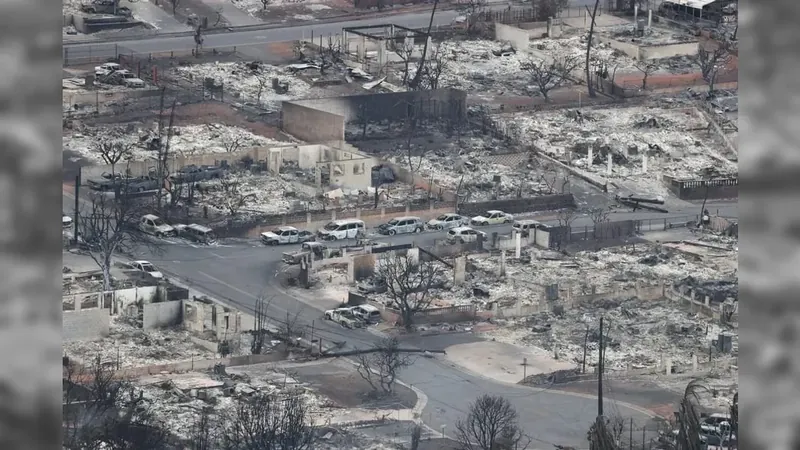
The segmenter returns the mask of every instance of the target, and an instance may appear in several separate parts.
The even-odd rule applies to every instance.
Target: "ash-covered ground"
[[[150,142],[158,135],[158,122],[132,122],[124,125],[102,126],[79,125],[75,128],[64,130],[62,139],[64,151],[71,151],[96,164],[106,164],[98,147],[102,143],[120,142],[131,150],[121,164],[127,159],[139,161],[157,158],[157,151],[151,150]],[[198,125],[173,126],[173,134],[169,142],[171,154],[188,156],[219,153],[223,154],[233,151],[239,151],[254,147],[280,147],[291,143],[260,136],[241,128],[219,124],[202,124]]]
[[[544,152],[596,176],[608,179],[623,189],[638,193],[665,197],[671,195],[662,179],[664,175],[680,179],[692,179],[737,176],[739,166],[727,158],[727,149],[710,139],[708,121],[692,109],[668,109],[657,107],[632,107],[607,109],[599,108],[502,115],[495,118],[497,123],[522,143],[532,145]],[[607,169],[608,154],[612,159],[612,170],[609,176]],[[593,153],[592,165],[588,165],[588,150],[591,146]],[[646,173],[644,165],[645,154],[647,158]]]

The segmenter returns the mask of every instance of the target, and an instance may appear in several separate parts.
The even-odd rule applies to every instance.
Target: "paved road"
[[[299,311],[299,321],[308,327],[314,324],[315,335],[326,341],[345,341],[348,348],[369,346],[379,337],[370,330],[346,330],[334,324],[321,320],[322,312],[313,306],[283,293],[276,286],[276,273],[281,267],[280,258],[281,252],[294,250],[298,246],[265,247],[253,240],[229,239],[214,247],[205,247],[182,244],[167,245],[161,255],[144,253],[135,256],[150,260],[169,276],[179,279],[199,291],[242,310],[251,312],[259,294],[272,297],[269,314],[274,321],[285,320],[287,313],[293,316]],[[429,398],[423,413],[425,423],[439,431],[444,424],[446,433],[451,432],[457,420],[463,416],[479,392],[503,395],[513,402],[518,411],[525,430],[536,438],[533,448],[551,448],[553,443],[585,448],[585,433],[596,412],[596,399],[548,391],[539,391],[514,385],[508,385],[467,373],[442,360],[422,358],[402,373],[401,380],[423,390]],[[415,242],[421,246],[427,246],[444,237],[442,232],[428,232],[423,234],[378,238],[393,244]],[[636,219],[664,220],[663,213],[640,212],[615,212],[611,220]],[[737,205],[733,203],[709,203],[708,209],[730,217],[737,217]],[[649,417],[642,412],[618,405],[621,414],[641,425],[649,422]],[[71,212],[74,199],[65,193],[64,198],[64,212]],[[511,227],[507,225],[484,228],[489,232],[508,232]],[[676,212],[667,216],[696,214],[699,207]],[[572,225],[579,226],[592,224],[588,217],[579,217]],[[546,223],[554,223],[550,220],[542,219]]]
[[[323,23],[258,30],[245,30],[205,35],[204,47],[209,48],[220,47],[247,46],[304,39],[313,36],[340,34],[343,27],[351,27],[391,23],[415,29],[427,28],[430,18],[430,11],[394,15],[387,17],[376,17],[327,23]],[[188,51],[196,47],[192,36],[173,37],[161,35],[145,35],[135,41],[127,39],[116,42],[112,39],[103,43],[65,42],[62,56],[67,60],[67,55],[78,58],[87,56],[90,48],[92,57],[101,58],[112,58],[117,56],[118,45],[128,51],[143,53],[150,53],[172,51]],[[464,13],[453,10],[438,10],[434,19],[434,27],[450,25],[454,19]],[[592,0],[574,0],[570,3],[572,8],[593,4]],[[492,6],[492,9],[505,9],[507,4]]]
[[[301,321],[309,327],[313,320],[316,335],[327,341],[346,341],[348,347],[366,347],[376,340],[376,335],[366,330],[345,330],[337,325],[320,320],[322,312],[285,294],[276,289],[276,273],[282,266],[279,260],[281,252],[293,250],[298,246],[265,247],[256,241],[228,240],[216,248],[199,248],[188,245],[169,245],[164,255],[141,255],[156,264],[159,268],[188,283],[198,290],[250,312],[260,293],[270,296],[275,295],[271,302],[271,315],[276,321],[299,312]],[[547,443],[557,443],[582,448],[587,427],[595,415],[596,400],[503,384],[464,372],[443,361],[435,359],[421,359],[402,374],[402,380],[423,390],[430,399],[424,411],[426,423],[438,431],[443,424],[451,431],[459,417],[463,416],[470,402],[481,392],[501,394],[513,400],[527,431],[542,441],[542,448],[548,448]],[[432,245],[434,240],[443,238],[445,233],[429,232],[424,234],[378,238],[393,244],[415,242],[421,246]],[[614,221],[633,218],[663,221],[664,215],[650,212],[618,212],[613,215]],[[708,204],[710,211],[719,210],[722,215],[736,217],[736,203]],[[623,415],[641,424],[648,422],[648,417],[643,413],[620,406]],[[510,226],[487,227],[486,231],[509,232]],[[590,225],[591,221],[586,217],[579,217],[573,226]],[[668,217],[680,214],[697,214],[698,207],[690,210],[676,212]]]

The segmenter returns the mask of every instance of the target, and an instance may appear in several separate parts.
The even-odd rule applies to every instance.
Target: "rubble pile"
[[[529,249],[530,263],[521,263],[508,258],[506,265],[506,278],[517,280],[518,285],[527,284],[538,287],[532,290],[535,298],[544,295],[544,287],[556,284],[561,288],[571,288],[574,295],[591,294],[593,289],[596,293],[613,292],[634,287],[637,280],[641,283],[674,282],[684,279],[690,275],[699,280],[717,280],[727,278],[730,274],[726,272],[727,266],[715,261],[700,261],[690,258],[679,252],[670,250],[655,244],[637,244],[633,246],[608,248],[597,252],[579,252],[572,257],[548,250]],[[476,268],[484,273],[497,274],[500,263],[500,256],[471,256],[470,261]]]
[[[329,9],[331,8],[329,6],[322,4],[324,0],[271,0],[268,5],[269,8],[276,7],[302,5],[313,11]],[[260,0],[231,0],[232,3],[239,9],[248,13],[249,15],[254,16],[258,13],[264,10],[264,3]]]
[[[244,63],[227,63],[216,62],[205,64],[183,66],[174,68],[177,75],[194,83],[203,83],[209,91],[221,89],[224,95],[238,96],[245,102],[255,104],[271,112],[276,112],[280,110],[281,102],[301,98],[319,97],[324,95],[324,91],[312,87],[303,80],[276,66],[256,62]],[[289,91],[283,91],[287,85]]]
[[[281,176],[275,176],[271,174],[255,174],[245,171],[240,172],[229,172],[225,179],[208,181],[199,184],[194,203],[198,207],[208,207],[209,211],[221,214],[230,214],[233,207],[237,213],[281,214],[293,211],[301,211],[318,206],[321,208],[321,202],[309,197],[305,196],[294,187],[291,182],[286,180]]]
[[[686,31],[675,29],[669,29],[657,27],[645,27],[642,36],[638,36],[634,24],[621,24],[596,28],[595,32],[607,35],[617,40],[621,40],[626,42],[633,41],[639,45],[656,45],[673,44],[685,42],[696,42],[697,38]]]
[[[724,158],[718,149],[709,145],[703,132],[692,132],[706,129],[708,122],[692,110],[676,110],[641,107],[597,109],[540,112],[534,115],[522,113],[499,116],[496,123],[525,144],[532,145],[558,159],[570,162],[574,166],[610,179],[643,194],[669,196],[669,191],[662,181],[664,175],[680,179],[695,179],[708,176],[709,169],[717,177],[733,176],[738,173],[738,166]],[[607,176],[607,157],[610,153],[613,163],[611,176]],[[586,164],[589,146],[593,149],[593,165]],[[647,155],[647,173],[643,173],[643,155]]]
[[[558,359],[578,363],[582,361],[587,330],[588,328],[587,366],[596,366],[599,341],[599,318],[604,316],[604,330],[607,334],[606,367],[610,370],[646,369],[660,367],[668,357],[677,371],[692,371],[692,354],[698,356],[699,363],[707,362],[709,349],[713,342],[723,330],[717,322],[700,315],[688,312],[669,300],[643,300],[634,297],[622,300],[601,299],[585,302],[575,307],[565,309],[558,315],[551,313],[541,313],[511,322],[510,326],[488,332],[487,336],[508,344],[535,346],[552,352]]]
[[[136,367],[177,362],[195,359],[214,359],[215,354],[195,345],[190,339],[190,332],[174,329],[155,329],[146,331],[130,323],[124,317],[112,316],[109,336],[101,340],[96,341],[64,342],[64,351],[69,356],[85,362],[99,357],[102,363],[119,364],[119,368]]]
[[[438,186],[450,192],[458,192],[463,201],[475,202],[490,200],[494,198],[526,197],[551,194],[560,191],[563,175],[553,168],[544,166],[539,159],[532,159],[526,154],[516,153],[508,155],[498,154],[508,149],[503,143],[491,137],[471,135],[462,137],[460,144],[452,140],[443,143],[428,151],[429,146],[412,144],[412,166],[415,173],[425,180],[431,180]],[[409,169],[407,150],[403,148],[404,144],[398,144],[397,149],[385,158],[401,167]],[[499,187],[495,180],[496,176],[500,177]]]
[[[529,77],[519,66],[527,60],[527,56],[522,52],[503,52],[501,56],[495,56],[494,52],[502,51],[502,44],[489,40],[473,40],[471,41],[446,41],[439,44],[447,60],[447,68],[442,74],[439,81],[441,86],[450,87],[467,91],[473,94],[483,93],[493,95],[531,95],[535,90],[529,83]]]
[[[132,146],[130,160],[145,160],[156,158],[158,154],[158,146],[152,144],[157,137],[158,124],[154,123],[131,122],[124,126],[108,127],[96,127],[81,125],[71,130],[65,129],[62,137],[63,149],[77,154],[97,164],[106,164],[97,148],[100,142],[121,142]],[[173,127],[173,134],[169,142],[171,154],[186,156],[219,153],[227,153],[229,149],[235,151],[240,151],[255,147],[286,146],[288,143],[257,135],[241,128],[219,124],[199,124]]]
[[[63,15],[68,16],[68,15],[77,14],[81,13],[81,6],[84,2],[81,0],[62,0],[62,11]]]
[[[174,380],[166,376],[151,377],[140,380],[138,387],[141,391],[145,401],[156,416],[165,422],[168,428],[180,439],[188,439],[199,412],[206,408],[210,408],[213,415],[217,417],[230,417],[235,413],[238,402],[243,401],[258,395],[276,395],[280,398],[286,395],[299,393],[316,419],[325,419],[327,411],[323,407],[325,401],[308,388],[302,385],[296,380],[282,373],[269,373],[261,378],[253,378],[243,375],[228,374],[209,374],[192,373],[190,378],[176,374]]]

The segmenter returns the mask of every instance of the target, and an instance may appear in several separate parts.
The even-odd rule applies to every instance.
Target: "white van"
[[[319,237],[323,240],[333,240],[352,239],[364,235],[366,227],[364,221],[357,219],[344,219],[330,222],[318,231]]]
[[[380,310],[374,306],[367,304],[363,304],[355,307],[352,310],[355,315],[360,318],[367,323],[377,323],[381,321],[381,317]]]
[[[523,237],[527,237],[533,229],[539,229],[543,227],[543,223],[530,219],[525,220],[516,220],[513,222],[512,229],[520,233]]]

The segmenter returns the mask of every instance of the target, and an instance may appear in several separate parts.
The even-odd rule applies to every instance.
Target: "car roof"
[[[144,218],[152,220],[157,219],[159,219],[159,217],[155,215],[151,214],[146,214],[142,217]]]
[[[503,211],[499,210],[487,210],[487,213],[491,213],[489,214],[496,213],[503,213]]]
[[[357,306],[358,307],[367,311],[371,312],[375,311],[379,311],[379,309],[372,305],[368,304],[362,304]]]
[[[400,217],[397,217],[390,220],[399,220],[397,221],[404,220],[410,220],[408,219],[417,220],[421,220],[419,217],[415,216],[404,216]]]
[[[362,223],[364,222],[360,219],[356,219],[352,218],[354,219],[345,219],[335,220],[330,223],[333,223],[339,225],[353,223]]]
[[[526,219],[522,220],[517,220],[516,219],[515,224],[539,224],[541,223],[537,221],[532,219]]]
[[[283,231],[298,231],[297,228],[289,226],[282,226],[278,228],[278,230]]]
[[[188,228],[194,229],[198,231],[206,232],[210,232],[213,231],[211,228],[204,226],[196,224],[191,224],[187,226],[189,227]]]
[[[469,230],[473,230],[472,229],[471,227],[463,226],[461,227],[456,227],[451,229],[451,231],[458,232]]]
[[[136,260],[135,263],[142,264],[151,264],[151,265],[153,264],[148,261],[144,260]]]

